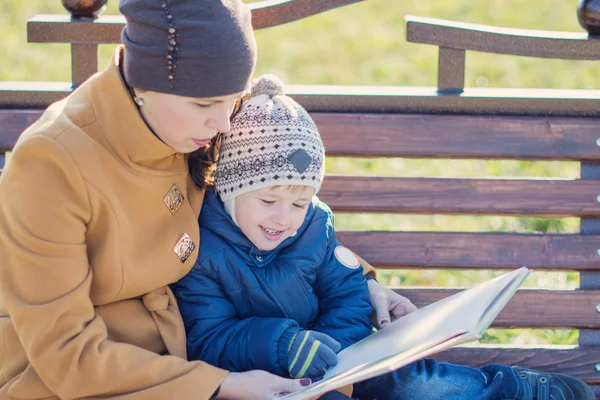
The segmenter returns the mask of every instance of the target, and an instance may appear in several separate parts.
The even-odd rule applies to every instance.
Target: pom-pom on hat
[[[226,202],[240,195],[251,191],[279,185],[299,185],[313,187],[318,193],[324,176],[324,167],[325,151],[320,135],[314,122],[305,109],[285,94],[282,82],[274,75],[265,75],[253,81],[250,95],[243,103],[231,122],[231,130],[223,135],[217,169],[215,173],[215,185],[222,201]]]

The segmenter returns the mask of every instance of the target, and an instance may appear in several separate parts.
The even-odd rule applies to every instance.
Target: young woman
[[[197,222],[205,191],[191,180],[188,163],[189,153],[198,151],[193,173],[208,176],[213,165],[210,142],[217,132],[229,131],[229,118],[238,95],[247,87],[255,66],[256,48],[247,7],[239,0],[202,1],[192,0],[121,0],[120,11],[128,20],[122,35],[124,46],[118,48],[108,69],[90,78],[65,99],[54,104],[20,138],[0,179],[0,352],[0,398],[86,398],[269,399],[279,393],[291,392],[310,381],[283,379],[259,370],[234,374],[198,361],[187,362],[184,329],[177,304],[168,286],[190,271],[198,255],[199,233]],[[401,314],[412,304],[373,281],[369,286],[384,320]]]

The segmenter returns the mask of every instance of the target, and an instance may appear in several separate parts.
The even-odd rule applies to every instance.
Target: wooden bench
[[[581,219],[578,233],[461,232],[457,230],[426,232],[365,230],[338,232],[341,241],[380,269],[506,270],[525,265],[534,270],[578,271],[581,282],[576,290],[520,290],[494,322],[494,327],[549,328],[579,329],[579,345],[570,347],[488,346],[456,348],[439,355],[438,359],[474,366],[500,363],[574,375],[590,383],[600,398],[600,179],[600,91],[525,90],[464,88],[465,50],[553,58],[600,59],[600,41],[588,40],[586,35],[518,31],[420,18],[407,17],[407,40],[439,46],[440,63],[438,88],[398,87],[338,87],[292,86],[289,92],[311,112],[322,133],[329,157],[382,159],[387,158],[571,161],[580,163],[580,179],[510,179],[495,177],[467,178],[437,178],[328,175],[320,195],[337,213],[490,215],[531,216],[544,218],[573,217]],[[75,23],[59,18],[34,18],[29,24],[29,40],[73,42],[74,83],[80,82],[95,70],[76,61],[78,52],[95,55],[99,43],[118,43],[123,20],[101,17],[93,24]],[[58,85],[9,87],[0,83],[0,153],[11,149],[22,130],[37,119],[48,102],[66,95],[71,90]],[[310,1],[296,1],[293,13],[285,0],[274,8],[254,7],[256,28],[276,25],[353,1],[322,1],[319,9]],[[457,288],[427,288],[397,289],[421,306],[456,292]],[[268,11],[269,18],[259,17]]]

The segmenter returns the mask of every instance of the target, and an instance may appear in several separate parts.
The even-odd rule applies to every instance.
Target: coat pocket
[[[141,299],[128,299],[96,307],[96,312],[104,321],[107,327],[108,335],[108,340],[116,342],[130,344],[150,351],[159,354],[166,354],[167,350],[163,340],[150,311],[147,309]]]

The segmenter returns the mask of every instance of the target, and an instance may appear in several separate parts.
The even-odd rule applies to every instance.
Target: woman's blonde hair
[[[202,148],[201,148],[190,154],[188,161],[188,167],[192,178],[199,187],[205,189],[209,186],[214,185],[214,174],[216,170],[220,150],[222,141],[223,133],[219,132],[211,141],[209,144]],[[243,97],[237,98],[234,105],[234,109],[229,120],[233,119],[239,110],[243,101],[249,97],[246,93]]]

